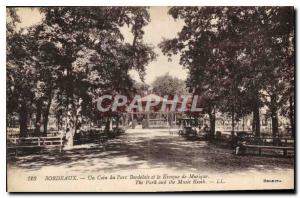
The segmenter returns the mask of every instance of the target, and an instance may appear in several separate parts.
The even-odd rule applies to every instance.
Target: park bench
[[[262,149],[266,149],[273,150],[271,149],[275,150],[273,149],[279,150],[283,150],[283,155],[286,156],[287,156],[287,151],[290,150],[294,150],[294,147],[284,146],[273,146],[257,145],[245,145],[244,147],[247,149],[258,149],[258,152],[260,156],[262,152]]]
[[[108,135],[100,128],[93,128],[91,129],[90,129],[81,133],[75,135],[74,140],[74,141],[76,144],[89,143],[96,141],[98,141],[102,144],[106,142],[108,139]]]
[[[258,150],[258,154],[260,155],[262,154],[262,150],[282,150],[284,156],[287,156],[288,151],[293,151],[294,149],[294,139],[290,138],[272,137],[262,137],[258,138],[254,137],[247,137],[246,139],[246,143],[244,146],[245,150],[254,149]]]
[[[40,148],[44,148],[59,147],[60,152],[61,152],[63,145],[63,141],[62,137],[28,137],[26,138],[8,138],[7,141],[7,145],[8,151],[12,150],[15,151],[16,156],[18,151],[18,150],[31,149]]]

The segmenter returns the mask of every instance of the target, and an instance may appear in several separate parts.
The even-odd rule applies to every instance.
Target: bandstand
[[[128,112],[129,118],[130,116],[130,121],[134,121],[138,123],[136,124],[141,124],[143,128],[168,128],[176,125],[176,121],[178,117],[180,117],[182,113],[179,113],[175,111],[171,111],[171,106],[173,102],[173,101],[169,100],[154,94],[150,94],[148,95],[143,97],[137,102],[141,102],[141,103],[143,107],[143,111],[142,112],[138,111],[134,111]],[[150,107],[148,112],[145,110],[146,104],[149,102],[153,102],[154,100],[160,102],[156,106]],[[162,112],[161,107],[164,102],[166,102],[166,108]],[[178,101],[177,104],[179,103]]]

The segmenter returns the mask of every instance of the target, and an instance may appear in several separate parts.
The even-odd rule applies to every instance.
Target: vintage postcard
[[[120,7],[6,7],[6,100],[7,192],[170,192],[185,191],[294,190],[295,160],[295,11],[293,7]]]

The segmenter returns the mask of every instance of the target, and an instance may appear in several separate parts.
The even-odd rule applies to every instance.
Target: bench
[[[286,146],[274,146],[258,145],[244,145],[244,148],[247,149],[251,148],[258,149],[259,155],[261,155],[262,151],[262,149],[270,149],[279,150],[283,150],[283,154],[286,158],[287,154],[287,151],[290,150],[294,150],[294,147]]]
[[[108,136],[104,131],[99,128],[95,129],[94,129],[82,132],[82,133],[75,134],[74,139],[74,143],[79,144],[86,143],[90,143],[95,141],[98,142],[98,141],[102,144],[106,142],[108,140]]]
[[[245,149],[258,149],[259,155],[261,155],[263,149],[270,150],[282,150],[285,157],[286,155],[287,157],[287,151],[290,150],[294,150],[294,140],[293,138],[281,137],[253,137],[248,136],[246,139],[246,143],[244,146]]]
[[[10,150],[15,150],[15,154],[17,154],[17,150],[20,149],[33,148],[31,149],[38,148],[44,148],[59,147],[60,153],[62,150],[63,145],[63,141],[62,137],[29,137],[25,138],[8,138],[7,141],[7,149]]]

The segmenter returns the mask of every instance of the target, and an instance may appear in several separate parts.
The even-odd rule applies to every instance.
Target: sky
[[[179,66],[179,55],[173,57],[171,62],[168,61],[168,57],[164,56],[160,50],[157,45],[161,42],[163,38],[169,39],[170,38],[174,38],[183,26],[183,21],[179,20],[174,20],[168,13],[168,7],[150,7],[149,10],[151,20],[148,25],[144,27],[145,34],[144,37],[144,42],[152,45],[157,56],[156,60],[151,62],[146,68],[145,83],[151,84],[156,77],[169,73],[169,75],[177,77],[181,79],[185,80],[187,76],[187,70],[184,70],[180,64]],[[22,23],[18,25],[18,28],[25,28],[37,23],[41,23],[42,16],[37,9],[20,8],[17,13],[20,17]],[[130,31],[127,27],[123,27],[121,30],[124,36],[126,42],[132,42],[133,37]],[[130,71],[130,74],[135,80],[140,81],[140,80],[136,71]]]

